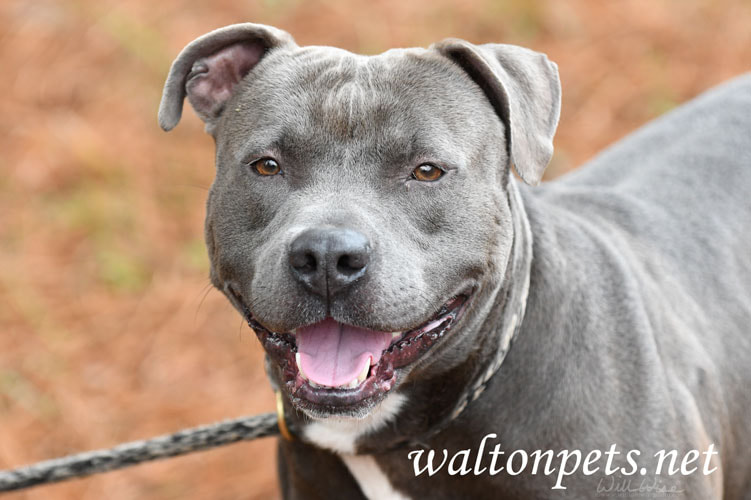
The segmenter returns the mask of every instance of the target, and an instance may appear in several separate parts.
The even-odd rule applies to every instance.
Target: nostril
[[[349,275],[357,273],[363,270],[367,264],[367,257],[363,254],[345,254],[340,256],[337,262],[337,271],[345,275]]]
[[[300,266],[300,270],[306,272],[315,272],[317,269],[317,260],[315,256],[311,253],[306,253],[304,256],[304,265]]]
[[[290,256],[291,265],[298,271],[307,274],[316,272],[318,265],[316,256],[310,252],[296,252]]]

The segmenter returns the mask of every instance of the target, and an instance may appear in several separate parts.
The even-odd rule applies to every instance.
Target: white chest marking
[[[373,457],[368,455],[356,455],[342,454],[341,458],[359,485],[364,495],[371,500],[409,500],[409,498],[393,488],[390,482]]]
[[[337,453],[343,461],[359,485],[365,496],[371,500],[409,500],[409,498],[395,490],[388,479],[372,456],[364,455],[354,455],[356,442],[358,438],[381,428],[393,420],[406,399],[402,394],[394,393],[387,396],[379,406],[369,415],[362,419],[350,418],[331,418],[323,420],[317,420],[305,427],[303,432],[305,439],[320,447],[328,449]]]

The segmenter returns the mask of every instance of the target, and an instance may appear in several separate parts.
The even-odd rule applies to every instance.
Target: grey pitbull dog
[[[560,89],[556,66],[543,55],[511,45],[475,45],[451,38],[426,49],[393,50],[368,58],[330,47],[298,47],[288,33],[263,25],[239,24],[214,31],[190,43],[175,60],[166,83],[158,120],[166,131],[177,125],[186,96],[216,142],[216,178],[209,193],[205,234],[211,262],[211,279],[250,323],[267,351],[267,368],[273,385],[280,390],[295,441],[280,440],[279,469],[285,498],[588,498],[615,494],[685,498],[751,498],[751,201],[751,76],[742,77],[659,119],[560,180],[535,187],[549,161],[559,115]],[[435,471],[424,472],[433,451]]]

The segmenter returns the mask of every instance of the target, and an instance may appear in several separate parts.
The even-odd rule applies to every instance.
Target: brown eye
[[[271,176],[279,174],[282,171],[277,161],[271,158],[262,158],[251,163],[251,167],[259,174],[263,176]]]
[[[429,182],[436,181],[445,174],[445,171],[434,165],[425,163],[419,166],[412,172],[412,177],[419,181],[425,182]]]

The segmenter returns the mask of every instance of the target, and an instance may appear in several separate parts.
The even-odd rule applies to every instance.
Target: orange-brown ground
[[[330,44],[370,54],[395,46],[425,45],[448,36],[521,44],[547,53],[559,63],[564,92],[562,117],[548,179],[575,167],[607,144],[646,121],[751,66],[751,3],[743,0],[503,1],[313,1],[289,0],[192,2],[188,1],[3,0],[0,4],[0,379],[0,468],[167,432],[220,419],[271,410],[274,403],[262,370],[262,353],[253,335],[218,292],[208,290],[206,254],[202,244],[203,206],[212,177],[212,142],[191,110],[176,131],[166,136],[155,124],[161,86],[170,62],[186,42],[213,28],[240,21],[268,22],[291,32],[301,44]],[[11,499],[204,499],[268,498],[276,496],[274,443],[267,439],[7,496]]]

